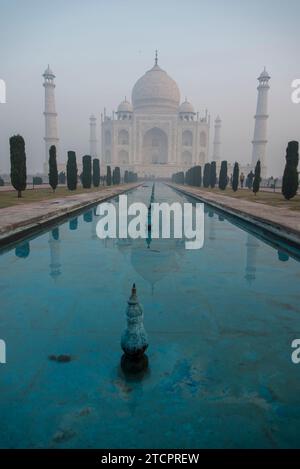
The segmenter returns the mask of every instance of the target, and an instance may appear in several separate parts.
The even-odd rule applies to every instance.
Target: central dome
[[[179,89],[175,81],[163,70],[156,63],[153,68],[146,72],[135,84],[132,91],[132,100],[134,111],[145,112],[178,112],[178,108],[180,101],[180,94]]]

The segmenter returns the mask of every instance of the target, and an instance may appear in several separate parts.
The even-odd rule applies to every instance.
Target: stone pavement
[[[89,206],[116,196],[120,194],[128,191],[140,185],[140,183],[133,183],[124,185],[104,187],[98,192],[76,194],[76,191],[72,195],[55,199],[47,200],[14,206],[0,209],[0,246],[23,236],[28,233],[35,231],[38,228],[51,223],[56,219],[60,219],[72,213]]]
[[[253,223],[263,229],[294,243],[300,245],[300,211],[294,210],[290,210],[286,208],[271,206],[266,204],[258,203],[217,194],[199,189],[201,188],[179,185],[170,183],[169,186],[178,189],[179,191],[197,198],[201,201],[209,203],[213,207],[221,209],[246,221]]]

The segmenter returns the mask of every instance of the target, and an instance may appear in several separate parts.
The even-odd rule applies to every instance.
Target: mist
[[[100,115],[105,107],[110,114],[126,96],[131,100],[131,90],[137,79],[153,66],[155,49],[159,50],[159,64],[177,83],[181,92],[181,102],[187,97],[197,111],[204,113],[206,107],[211,115],[210,146],[210,158],[212,153],[213,122],[218,113],[222,120],[222,159],[250,163],[257,93],[257,78],[265,65],[270,75],[267,163],[269,175],[281,175],[285,161],[285,150],[288,140],[300,140],[300,104],[292,104],[292,80],[300,77],[298,44],[300,7],[299,1],[257,0],[250,2],[234,0],[140,1],[83,1],[71,0],[34,1],[0,0],[0,78],[6,82],[6,104],[0,104],[0,173],[9,172],[9,136],[18,133],[25,137],[28,172],[34,173],[42,170],[45,159],[44,138],[44,93],[42,74],[49,63],[56,76],[56,103],[60,144],[59,162],[65,161],[67,150],[75,150],[78,158],[89,152],[89,117],[92,112],[97,117],[98,149],[100,149]]]

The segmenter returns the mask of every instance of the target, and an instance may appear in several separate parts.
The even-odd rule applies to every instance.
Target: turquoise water
[[[7,347],[7,364],[0,366],[0,447],[5,448],[89,448],[188,447],[215,448],[300,447],[300,366],[291,362],[291,341],[300,336],[300,265],[296,258],[289,257],[284,246],[279,250],[233,224],[223,216],[206,207],[204,248],[196,251],[185,250],[183,243],[177,240],[153,240],[149,250],[144,240],[128,242],[113,240],[100,241],[95,232],[97,220],[94,209],[14,247],[0,256],[0,287],[1,291],[0,338],[5,340]],[[149,336],[149,371],[142,377],[124,376],[119,366],[121,355],[120,338],[125,326],[125,311],[131,285],[134,281],[145,313],[145,326]],[[187,201],[186,197],[161,184],[156,184],[156,201]],[[129,201],[149,201],[152,185],[147,184],[129,194]],[[49,359],[49,355],[70,354],[71,361],[63,364]]]

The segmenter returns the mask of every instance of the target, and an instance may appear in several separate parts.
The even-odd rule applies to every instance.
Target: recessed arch
[[[105,161],[106,163],[110,163],[111,161],[111,154],[110,150],[106,150],[105,153]]]
[[[207,145],[207,135],[205,131],[201,131],[200,134],[200,146],[202,147],[206,147]]]
[[[184,130],[182,133],[182,145],[185,146],[192,146],[193,144],[193,135],[191,131],[189,130]]]
[[[120,164],[129,164],[129,156],[128,152],[124,150],[120,150],[118,156],[118,160]]]
[[[168,138],[165,132],[161,129],[157,127],[153,127],[152,129],[148,130],[145,134],[143,138],[143,158],[144,162],[151,164],[166,164],[168,161]]]
[[[191,152],[187,151],[184,151],[182,154],[182,163],[185,164],[192,164],[192,156]]]
[[[111,145],[111,133],[108,129],[107,131],[106,129],[104,138],[105,144],[106,145]]]
[[[123,129],[119,131],[118,136],[118,144],[121,145],[128,145],[129,143],[129,132],[127,130]]]
[[[205,152],[201,151],[199,154],[199,162],[203,164],[205,163]]]

